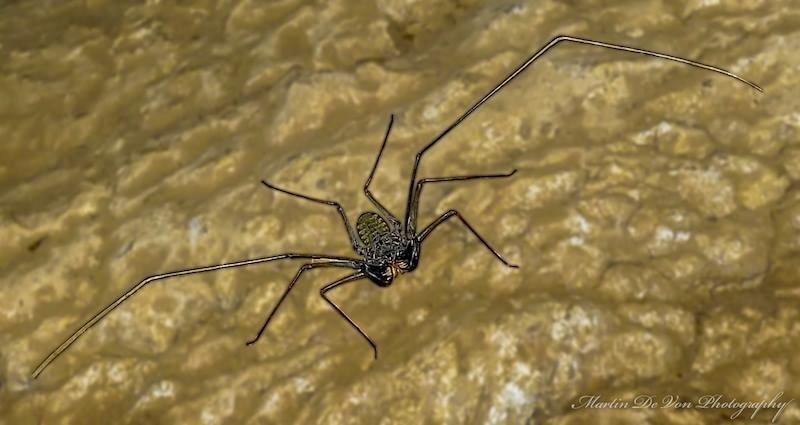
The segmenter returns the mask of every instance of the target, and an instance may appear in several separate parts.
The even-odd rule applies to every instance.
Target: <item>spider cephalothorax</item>
[[[401,240],[402,245],[399,246],[391,260],[383,260],[365,263],[362,269],[367,278],[377,285],[382,287],[386,287],[390,286],[395,278],[402,274],[410,272],[417,268],[419,260],[421,242],[414,239],[406,240]]]
[[[426,183],[447,182],[480,179],[510,177],[516,170],[509,173],[427,178],[417,180],[416,175],[422,158],[425,153],[547,51],[559,43],[564,41],[645,55],[674,61],[719,73],[736,79],[760,91],[760,87],[723,69],[677,57],[641,49],[569,36],[558,36],[534,53],[491,90],[463,113],[417,153],[411,173],[404,221],[402,227],[398,218],[386,209],[371,193],[368,188],[376,170],[391,131],[393,120],[391,116],[381,147],[363,189],[366,196],[378,211],[362,213],[353,229],[341,205],[333,201],[319,199],[276,187],[265,181],[261,182],[269,188],[288,195],[336,208],[350,237],[353,248],[362,258],[316,254],[289,253],[181,270],[149,276],[135,285],[91,318],[45,358],[33,372],[34,379],[56,358],[89,329],[136,292],[152,281],[187,275],[264,263],[286,259],[302,259],[308,262],[301,266],[253,339],[247,342],[248,346],[259,339],[282,303],[304,271],[318,267],[337,267],[349,269],[349,274],[321,288],[320,296],[369,343],[377,359],[377,346],[366,333],[333,302],[326,296],[327,292],[342,285],[367,278],[379,286],[388,287],[398,275],[412,271],[417,267],[422,243],[437,227],[454,216],[500,261],[508,267],[518,267],[509,263],[455,210],[450,210],[442,214],[417,233],[417,219],[420,193]]]

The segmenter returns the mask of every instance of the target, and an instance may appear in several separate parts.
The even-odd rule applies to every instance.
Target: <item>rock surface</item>
[[[33,1],[0,5],[0,393],[0,424],[570,424],[714,424],[730,422],[737,408],[698,408],[702,397],[719,394],[723,401],[796,400],[781,411],[744,409],[744,423],[800,423],[800,96],[800,34],[794,1],[585,1],[255,1],[115,2],[103,0]],[[428,186],[420,206],[421,226],[445,210],[456,207],[519,270],[506,269],[464,229],[449,223],[425,242],[421,267],[384,290],[362,281],[330,294],[379,344],[380,358],[319,298],[318,289],[344,272],[323,268],[304,275],[259,343],[245,348],[300,263],[290,261],[163,281],[148,286],[94,327],[34,381],[29,374],[40,360],[85,320],[145,275],[289,251],[351,255],[335,211],[265,190],[258,180],[343,204],[351,219],[371,207],[360,191],[392,112],[396,123],[372,188],[380,200],[398,215],[404,209],[408,175],[415,152],[540,45],[561,32],[677,54],[727,68],[765,87],[764,95],[723,76],[649,58],[566,44],[552,51],[426,155],[420,177],[520,170],[512,179]],[[652,395],[659,408],[635,409],[613,404]],[[601,404],[580,407],[595,394]],[[662,404],[679,399],[694,406]]]

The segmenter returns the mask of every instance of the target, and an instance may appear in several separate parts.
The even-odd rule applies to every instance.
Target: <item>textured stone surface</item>
[[[584,395],[629,401],[642,394],[693,400],[712,393],[747,401],[795,398],[778,423],[800,423],[800,129],[798,16],[793,1],[721,1],[526,2],[377,0],[372,2],[238,1],[137,2],[33,0],[0,5],[0,424],[484,424],[725,424],[736,409],[574,409]],[[420,212],[422,226],[445,209],[456,208],[520,270],[505,269],[462,228],[448,223],[425,242],[421,267],[383,291],[363,281],[330,293],[380,345],[380,360],[373,361],[369,347],[319,298],[318,288],[342,275],[331,269],[305,274],[258,345],[245,347],[299,265],[286,262],[163,281],[147,287],[93,328],[35,381],[29,375],[38,362],[84,320],[142,277],[158,272],[289,251],[348,255],[350,247],[334,211],[265,190],[259,180],[344,204],[352,220],[370,205],[360,192],[391,113],[396,113],[395,127],[372,190],[395,213],[404,207],[409,169],[416,151],[525,57],[559,32],[674,53],[725,67],[765,86],[765,95],[721,76],[647,58],[565,44],[554,50],[427,154],[420,177],[520,170],[511,180],[432,185],[425,189]],[[769,423],[775,410],[748,418],[743,423]]]

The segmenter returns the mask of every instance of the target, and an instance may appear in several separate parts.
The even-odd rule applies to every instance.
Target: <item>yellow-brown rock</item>
[[[796,1],[443,1],[176,1],[34,0],[0,4],[0,425],[51,424],[673,424],[800,424],[800,83],[800,33]],[[319,298],[319,288],[343,273],[323,268],[305,273],[258,344],[246,347],[301,263],[290,261],[154,282],[90,330],[34,381],[32,368],[81,323],[141,278],[159,272],[292,251],[350,255],[350,245],[333,210],[266,190],[260,179],[309,195],[341,202],[352,220],[370,207],[361,190],[392,112],[395,127],[371,189],[395,213],[403,212],[413,154],[534,50],[562,32],[671,53],[724,67],[765,87],[763,95],[720,75],[640,56],[565,44],[554,49],[428,153],[419,177],[519,171],[512,179],[429,185],[422,196],[420,227],[448,208],[457,208],[518,270],[506,269],[454,220],[425,241],[421,266],[385,290],[361,281],[330,294],[378,343],[380,358]],[[781,410],[706,406],[714,395],[741,402],[792,401]],[[660,403],[635,410],[634,400]]]

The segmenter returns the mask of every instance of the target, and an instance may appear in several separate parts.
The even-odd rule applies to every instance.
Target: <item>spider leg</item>
[[[457,210],[449,210],[436,219],[417,235],[416,239],[421,243],[428,236],[442,223],[454,216],[458,218],[467,228],[473,235],[475,235],[486,248],[491,251],[494,256],[505,265],[512,268],[518,268],[518,265],[510,263],[501,256],[470,224]]]
[[[419,202],[422,190],[424,184],[429,183],[433,183],[470,180],[479,179],[500,178],[511,177],[518,171],[515,169],[508,173],[502,173],[478,175],[471,175],[447,177],[427,178],[420,179],[417,183],[409,214],[411,226],[410,227],[407,234],[411,237],[416,233],[417,215],[418,214]]]
[[[253,339],[246,342],[246,345],[251,345],[260,339],[263,333],[281,305],[304,271],[314,268],[321,267],[347,267],[356,268],[352,264],[344,263],[334,260],[332,261],[307,263],[301,266],[278,301],[273,308],[257,334]]]
[[[380,148],[370,173],[365,182],[363,190],[365,195],[372,204],[373,204],[380,214],[392,222],[398,228],[401,222],[377,200],[368,188],[374,176],[380,160],[388,141],[389,135],[391,131],[395,115],[391,114],[388,126]]]
[[[325,262],[347,265],[354,268],[359,268],[359,260],[343,257],[336,257],[310,254],[286,253],[277,255],[218,264],[174,271],[150,276],[140,281],[125,292],[104,308],[93,316],[74,332],[48,355],[35,369],[31,374],[35,380],[42,372],[48,366],[92,327],[138,291],[151,282],[180,276],[210,272],[231,268],[241,267],[286,259],[310,259],[312,263]]]
[[[355,252],[359,251],[358,246],[359,240],[354,230],[351,225],[343,208],[338,202],[319,199],[295,192],[290,191],[273,185],[263,180],[260,182],[267,187],[282,193],[300,198],[306,200],[318,203],[335,207],[342,219],[346,230],[350,239],[353,248]]]
[[[360,272],[347,276],[331,283],[321,288],[320,293],[321,297],[362,336],[372,348],[374,352],[374,358],[377,359],[378,355],[377,345],[375,343],[361,328],[361,327],[348,317],[346,313],[325,295],[327,292],[339,286],[362,279],[365,277],[364,272]]]
[[[718,73],[743,83],[758,91],[764,92],[760,86],[721,68],[667,54],[616,44],[602,42],[589,39],[562,35],[555,37],[534,53],[463,113],[430,142],[421,149],[416,155],[409,184],[406,212],[406,234],[414,234],[408,230],[414,227],[410,213],[416,185],[416,175],[423,155],[467,118],[476,110],[523,72],[549,50],[562,42],[570,42],[609,49],[634,53],[677,62],[694,67]]]

